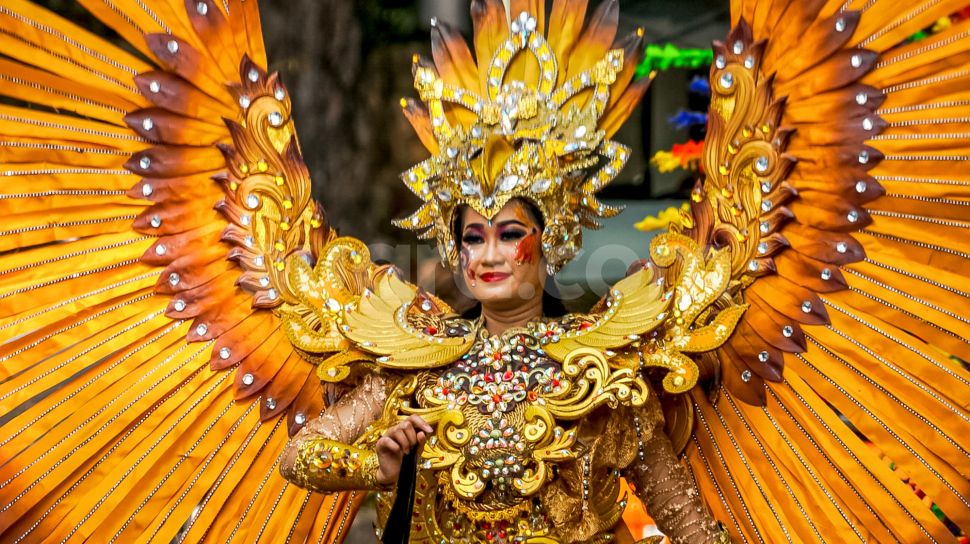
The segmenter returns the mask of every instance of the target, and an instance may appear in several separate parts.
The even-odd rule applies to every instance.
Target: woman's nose
[[[484,251],[482,257],[483,264],[488,264],[493,265],[502,263],[503,257],[501,251],[500,252],[498,237],[488,237],[485,243]]]

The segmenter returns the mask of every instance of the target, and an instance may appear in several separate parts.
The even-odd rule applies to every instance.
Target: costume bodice
[[[621,370],[629,362],[609,361],[592,350],[583,351],[561,363],[547,356],[543,348],[571,332],[589,327],[590,321],[581,316],[571,316],[558,320],[542,320],[492,336],[482,327],[472,348],[452,365],[421,375],[414,383],[412,402],[402,412],[420,414],[437,426],[436,434],[427,440],[420,460],[412,533],[412,542],[574,542],[576,534],[565,535],[562,524],[585,527],[580,533],[588,537],[611,528],[623,510],[619,492],[619,471],[634,460],[638,441],[631,414],[647,395],[644,383],[628,368]],[[383,497],[383,515],[390,509],[390,497]]]

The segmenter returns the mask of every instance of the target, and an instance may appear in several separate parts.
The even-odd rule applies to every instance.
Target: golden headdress
[[[508,12],[501,0],[478,0],[471,2],[477,65],[464,39],[445,24],[432,20],[433,65],[415,57],[414,79],[421,101],[401,100],[406,115],[432,156],[401,175],[407,186],[425,202],[414,214],[396,222],[397,226],[422,231],[421,238],[436,238],[442,259],[454,268],[458,262],[458,248],[452,232],[456,209],[465,204],[486,217],[493,217],[512,198],[522,198],[536,205],[545,223],[541,246],[549,267],[554,272],[574,257],[582,245],[582,227],[599,228],[596,218],[615,216],[621,209],[601,204],[593,194],[613,180],[629,158],[630,148],[608,139],[619,129],[644,93],[651,78],[634,81],[635,69],[642,55],[642,29],[615,45],[619,9],[615,0],[603,2],[584,26],[587,1],[555,0],[547,23],[543,0],[512,0]]]

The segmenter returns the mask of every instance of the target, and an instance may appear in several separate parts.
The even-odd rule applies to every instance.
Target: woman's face
[[[527,207],[520,201],[512,200],[490,221],[469,207],[464,207],[461,212],[460,251],[461,272],[472,296],[484,305],[496,307],[512,306],[541,297],[546,274],[540,246],[541,234],[540,225]]]

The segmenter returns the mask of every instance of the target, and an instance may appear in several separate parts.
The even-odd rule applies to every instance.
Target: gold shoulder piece
[[[344,323],[341,332],[362,350],[378,356],[375,362],[380,366],[397,369],[422,369],[433,368],[452,362],[470,349],[474,341],[477,328],[468,321],[454,317],[436,316],[430,312],[435,308],[427,297],[420,301],[417,287],[402,280],[393,274],[385,274],[375,281],[375,288],[373,292],[368,291],[344,312]]]
[[[559,362],[563,362],[571,352],[579,348],[612,349],[624,346],[638,340],[640,335],[647,333],[662,324],[672,297],[669,293],[663,293],[663,283],[655,280],[653,267],[639,271],[621,280],[612,288],[606,303],[606,309],[602,313],[591,315],[595,320],[592,324],[563,333],[559,341],[547,344],[544,348],[548,355]]]

